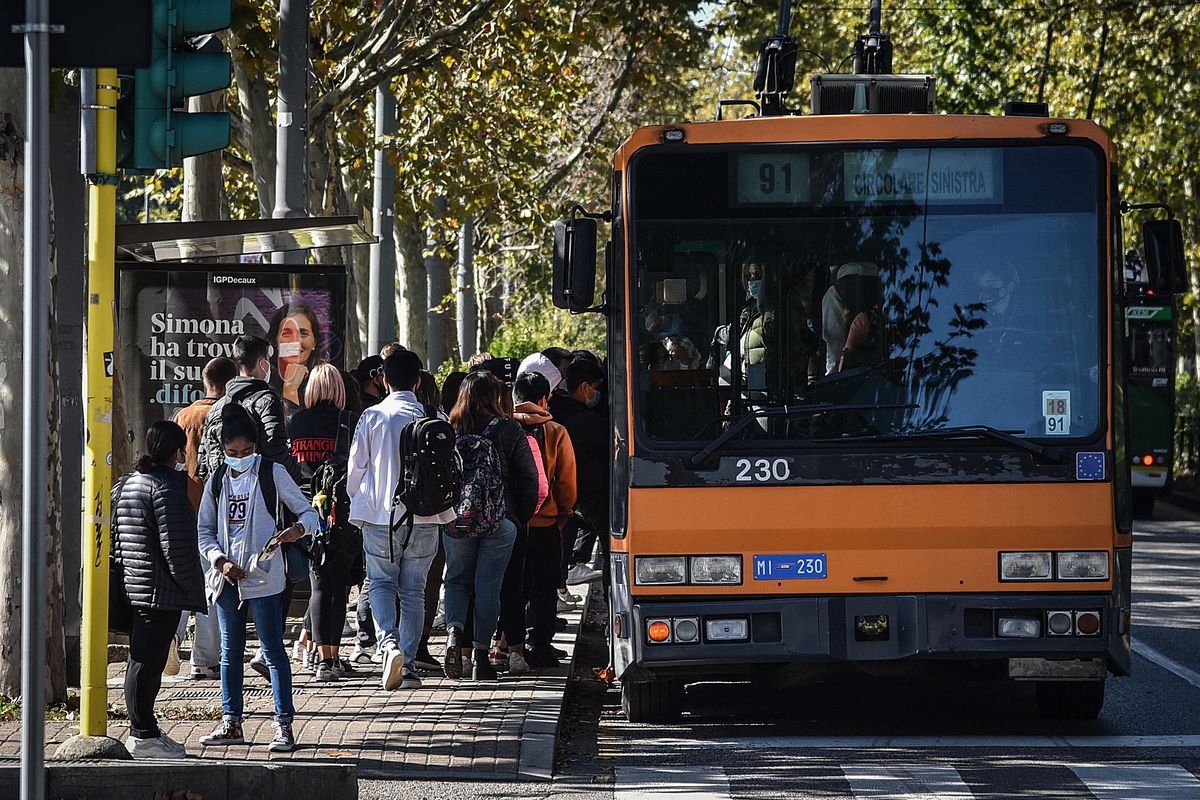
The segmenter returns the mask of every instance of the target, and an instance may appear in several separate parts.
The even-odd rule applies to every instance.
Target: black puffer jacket
[[[568,395],[551,395],[550,411],[556,421],[566,429],[576,456],[577,508],[598,529],[606,529],[608,522],[609,494],[609,476],[611,467],[609,422],[601,414]]]
[[[114,488],[112,500],[112,557],[118,572],[122,577],[127,600],[132,607],[169,611],[206,611],[204,580],[198,547],[196,514],[189,499],[186,474],[160,466],[147,473],[134,472],[122,478]]]
[[[282,465],[295,480],[299,481],[301,477],[298,465],[291,453],[288,441],[285,412],[282,398],[264,381],[252,377],[238,376],[227,383],[225,396],[215,403],[205,417],[205,430],[199,447],[198,472],[204,480],[224,462],[224,451],[221,443],[222,411],[229,402],[241,404],[256,422],[259,430],[257,453]]]

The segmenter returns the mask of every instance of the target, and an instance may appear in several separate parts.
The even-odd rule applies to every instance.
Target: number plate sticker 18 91
[[[753,556],[754,580],[760,580],[823,579],[827,577],[826,553],[811,553],[809,554],[757,555]]]

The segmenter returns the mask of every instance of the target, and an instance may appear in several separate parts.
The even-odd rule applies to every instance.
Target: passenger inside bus
[[[865,363],[871,354],[877,354],[876,362],[883,357],[882,342],[882,290],[877,267],[873,262],[846,262],[836,269],[834,279],[822,299],[822,334],[826,349],[825,375],[838,372],[846,367],[844,355],[852,343],[850,367]]]

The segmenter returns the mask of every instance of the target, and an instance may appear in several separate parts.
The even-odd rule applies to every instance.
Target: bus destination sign
[[[998,203],[1002,199],[996,150],[990,149],[967,148],[934,148],[924,149],[848,151],[843,156],[844,197],[847,203],[905,203],[928,204]]]

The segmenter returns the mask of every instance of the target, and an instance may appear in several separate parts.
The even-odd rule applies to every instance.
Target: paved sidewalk
[[[293,665],[297,750],[289,754],[268,753],[266,746],[272,735],[272,698],[269,681],[246,667],[244,732],[249,744],[221,749],[202,749],[198,739],[215,727],[220,716],[220,682],[165,678],[157,706],[160,712],[189,720],[161,720],[161,728],[174,738],[185,743],[191,758],[355,763],[360,778],[425,778],[486,780],[549,779],[552,775],[555,741],[584,604],[577,611],[559,614],[569,620],[567,630],[556,635],[555,646],[570,653],[558,668],[487,683],[448,680],[440,673],[421,673],[425,685],[419,690],[384,691],[380,686],[381,666],[373,664],[354,665],[360,675],[337,682],[315,683],[311,674]],[[50,758],[60,743],[78,731],[76,722],[49,722],[46,727],[46,754]],[[20,723],[0,723],[0,759],[19,756]],[[110,665],[109,703],[123,709],[124,663]],[[123,739],[128,735],[125,720],[111,720],[108,733]],[[444,647],[444,634],[435,634],[429,648],[439,660]],[[190,666],[185,659],[179,675],[188,675]],[[573,593],[586,595],[586,586],[572,587]],[[349,655],[353,640],[345,640],[343,653]]]

